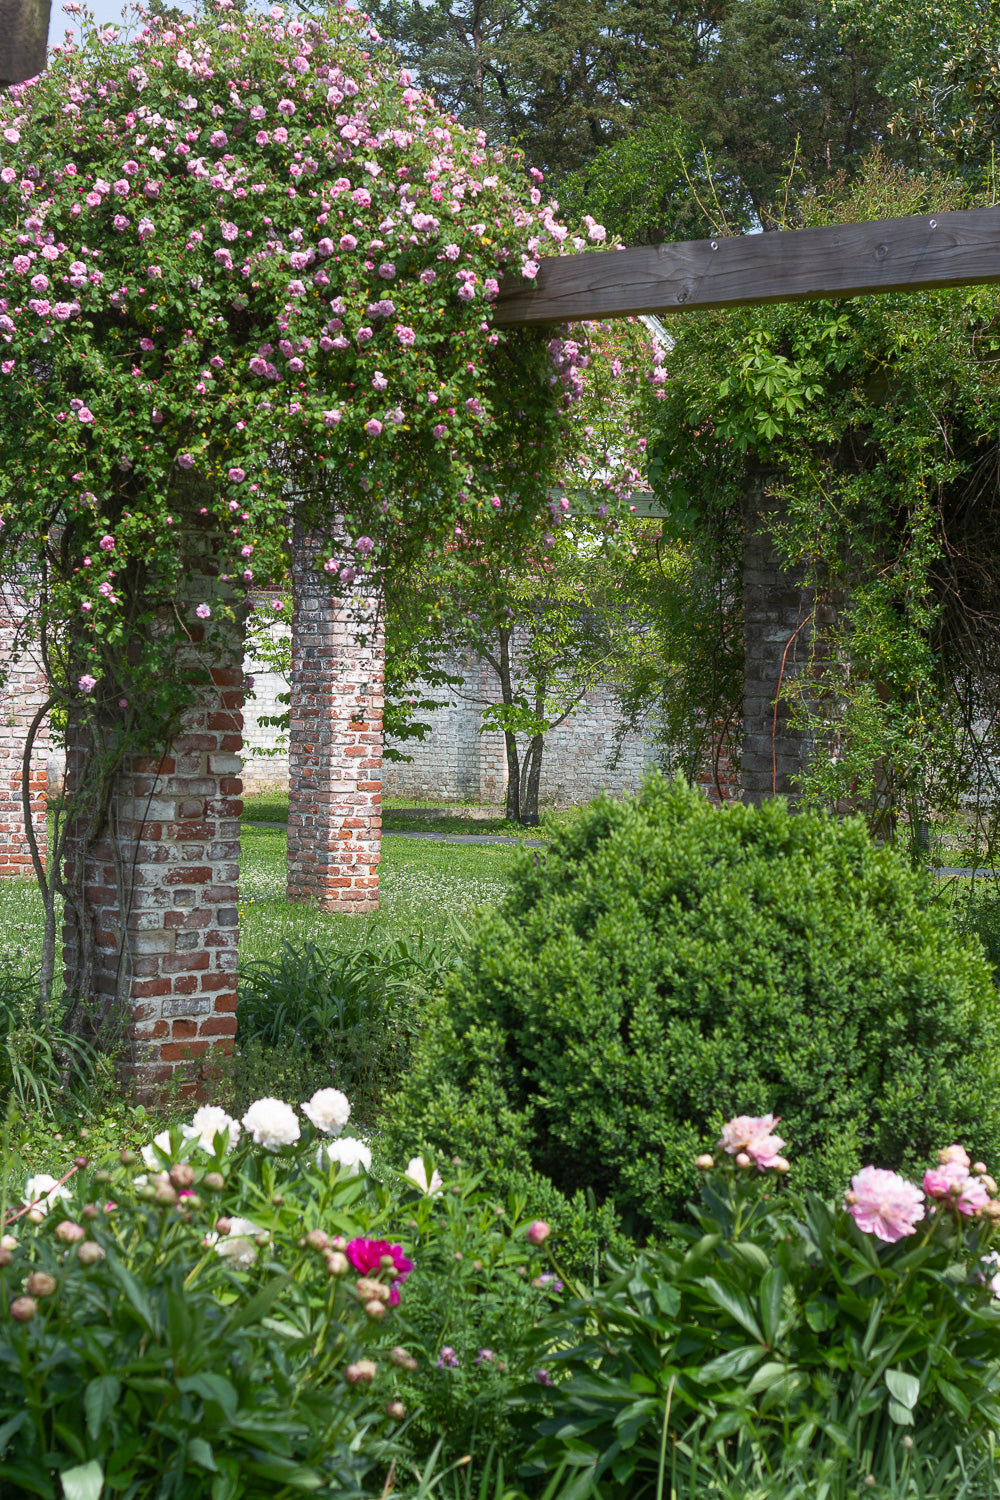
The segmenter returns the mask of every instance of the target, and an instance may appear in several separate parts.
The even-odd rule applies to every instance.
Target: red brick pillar
[[[377,909],[381,830],[381,781],[384,687],[384,640],[382,624],[359,582],[341,582],[340,567],[349,555],[342,542],[325,541],[296,532],[294,545],[291,697],[289,739],[288,900],[311,901],[324,910],[358,913]],[[339,569],[328,573],[316,570],[315,560],[335,558]]]
[[[22,769],[29,728],[48,696],[44,671],[20,638],[29,608],[28,600],[18,589],[8,586],[0,595],[0,663],[5,679],[0,698],[0,878],[35,876],[26,830],[22,797]],[[40,857],[44,864],[46,848],[47,772],[49,749],[49,726],[46,718],[37,725],[30,758],[28,785],[31,825]]]
[[[187,650],[192,668],[210,668],[210,681],[198,689],[198,701],[186,712],[177,735],[160,756],[129,759],[115,778],[108,822],[86,855],[83,924],[67,901],[63,955],[70,995],[87,937],[93,941],[82,1001],[93,1029],[107,1038],[119,1022],[127,1045],[126,1070],[140,1095],[157,1095],[178,1067],[188,1070],[184,1090],[191,1093],[210,1072],[209,1052],[230,1052],[235,1034],[238,904],[239,818],[241,810],[242,682],[242,632],[233,631],[231,648],[202,657],[198,624],[191,624],[192,644]],[[70,726],[67,741],[67,794],[73,797],[89,745],[79,726]],[[79,818],[67,837],[66,865],[81,854]],[[219,585],[204,579],[199,596],[209,600]]]

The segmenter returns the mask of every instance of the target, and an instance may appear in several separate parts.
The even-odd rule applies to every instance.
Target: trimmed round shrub
[[[695,1186],[694,1156],[732,1114],[775,1112],[791,1149],[797,1183],[834,1196],[865,1163],[914,1170],[943,1141],[958,1139],[985,1156],[1000,1144],[1000,1024],[996,991],[979,943],[956,933],[928,875],[913,871],[893,850],[873,846],[863,823],[789,812],[784,802],[716,810],[694,789],[653,777],[636,800],[597,802],[543,853],[527,857],[500,912],[483,916],[466,957],[429,1008],[413,1067],[393,1105],[389,1129],[407,1148],[462,1153],[501,1181],[541,1173],[563,1194],[592,1189],[598,1201],[614,1205],[633,1234],[663,1229],[684,1211]]]

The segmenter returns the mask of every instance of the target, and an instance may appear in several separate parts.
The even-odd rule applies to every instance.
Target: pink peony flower
[[[198,618],[203,619],[208,619],[211,615],[211,608],[205,603],[203,603],[198,605],[195,611]]]
[[[724,1124],[722,1134],[717,1144],[729,1154],[735,1156],[742,1152],[748,1155],[762,1171],[775,1165],[785,1141],[773,1132],[779,1119],[772,1114],[761,1117],[737,1117]]]
[[[925,1216],[924,1195],[919,1188],[893,1172],[868,1166],[852,1178],[849,1211],[860,1229],[888,1243],[893,1243],[915,1232],[915,1226]]]
[[[114,539],[111,535],[107,534],[102,536],[99,542],[99,549],[108,551],[113,549],[115,545]]]
[[[943,1166],[953,1163],[957,1163],[968,1172],[971,1164],[969,1156],[961,1145],[954,1144],[938,1152],[938,1162]]]
[[[978,1178],[971,1175],[958,1158],[952,1158],[936,1169],[930,1169],[924,1174],[923,1187],[928,1196],[935,1199],[948,1201],[963,1215],[972,1216],[981,1211],[989,1200],[989,1195],[985,1184]]]
[[[378,419],[372,418],[365,425],[365,430],[368,435],[372,437],[377,437],[383,429],[383,425]]]

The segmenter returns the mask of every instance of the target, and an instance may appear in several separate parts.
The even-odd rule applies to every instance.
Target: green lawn
[[[410,831],[494,835],[530,840],[545,839],[579,816],[580,808],[543,810],[539,827],[528,827],[505,820],[502,807],[469,802],[450,805],[444,810],[441,803],[413,798],[391,797],[382,800],[383,829],[386,833]],[[244,821],[288,822],[288,795],[276,792],[247,796],[244,800]],[[440,816],[428,816],[432,812],[440,812]]]
[[[384,842],[380,874],[380,911],[365,916],[334,915],[303,905],[289,905],[285,899],[286,837],[285,830],[243,827],[241,846],[240,906],[240,961],[270,957],[285,939],[301,940],[308,936],[331,947],[377,945],[397,937],[414,937],[422,931],[429,940],[446,935],[454,919],[466,926],[478,907],[496,905],[503,897],[511,871],[526,854],[515,847],[499,845],[456,845],[424,840],[390,839]],[[34,881],[0,881],[0,968],[26,975],[38,969],[42,939],[42,906]]]
[[[308,936],[333,947],[375,945],[399,937],[440,937],[448,934],[453,918],[466,927],[478,907],[495,905],[502,899],[512,869],[527,856],[517,848],[501,845],[454,845],[425,840],[392,839],[384,841],[380,871],[380,910],[376,913],[358,916],[323,913],[308,906],[289,905],[284,898],[286,842],[284,829],[243,828],[241,848],[240,913],[240,961],[268,957],[286,939],[301,941]]]

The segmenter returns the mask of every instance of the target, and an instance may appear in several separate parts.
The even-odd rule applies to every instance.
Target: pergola
[[[125,985],[133,1077],[142,1092],[162,1089],[174,1069],[231,1047],[235,1031],[242,671],[235,643],[232,659],[213,667],[210,694],[170,747],[170,761],[136,766],[125,816],[134,848],[129,909],[123,913],[107,846],[94,848],[91,896],[106,985],[117,983],[120,931],[128,920],[134,952]],[[533,288],[511,276],[503,283],[494,316],[498,327],[515,327],[713,308],[1000,282],[1000,208],[554,258],[543,263]],[[290,748],[289,896],[332,911],[360,911],[377,906],[381,823],[382,642],[358,646],[348,602],[331,596],[313,565],[314,540],[296,536]],[[770,531],[764,487],[747,499],[743,590],[747,665],[744,697],[743,797],[755,801],[788,789],[807,749],[783,719],[777,699],[791,644],[804,647],[812,604],[802,580],[783,573]],[[0,875],[25,873],[27,820],[44,846],[46,740],[40,735],[22,783],[27,726],[45,698],[44,683],[24,660],[10,679],[11,711],[0,731]],[[13,598],[0,601],[0,651],[9,650],[24,603]]]
[[[597,255],[590,253],[543,260],[534,288],[509,275],[501,285],[495,320],[500,327],[520,327],[654,313],[660,317],[672,313],[1000,282],[1000,208],[966,211],[638,248]],[[760,482],[746,496],[743,592],[745,659],[741,795],[752,803],[791,789],[809,748],[790,728],[779,698],[782,680],[795,672],[795,656],[808,652],[814,600],[800,578],[783,570],[770,531],[775,515]]]

